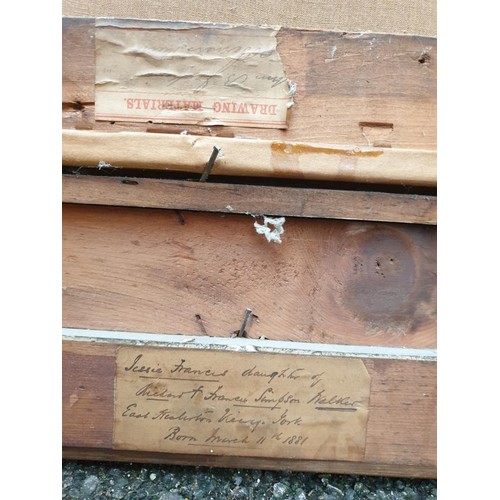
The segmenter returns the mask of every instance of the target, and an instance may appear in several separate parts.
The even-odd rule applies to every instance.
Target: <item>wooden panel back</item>
[[[163,210],[73,205],[65,204],[63,210],[63,326],[70,327],[229,337],[240,327],[246,308],[252,309],[253,315],[247,329],[248,336],[254,338],[347,344],[414,347],[436,347],[436,227],[429,226],[291,218],[286,219],[282,244],[269,243],[254,228],[255,219],[250,216],[183,212]]]

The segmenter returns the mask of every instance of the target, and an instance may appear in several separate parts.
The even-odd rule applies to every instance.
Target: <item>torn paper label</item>
[[[156,21],[154,25],[138,21],[132,27],[127,24],[110,25],[100,20],[96,27],[96,120],[126,121],[209,125],[229,125],[247,127],[286,128],[287,109],[293,104],[291,88],[278,53],[276,35],[280,29],[272,27],[224,26],[207,24],[171,23]]]

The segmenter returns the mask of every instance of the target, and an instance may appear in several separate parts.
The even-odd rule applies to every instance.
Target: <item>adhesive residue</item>
[[[361,157],[377,157],[383,154],[383,151],[375,150],[362,150],[358,148],[348,149],[331,148],[314,146],[306,144],[294,144],[282,142],[273,142],[271,145],[272,152],[285,154],[287,155],[317,153],[348,156]]]

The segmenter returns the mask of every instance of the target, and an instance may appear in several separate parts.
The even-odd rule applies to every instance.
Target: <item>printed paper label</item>
[[[95,120],[125,121],[211,125],[228,125],[248,127],[286,128],[287,109],[292,105],[291,86],[285,75],[282,63],[276,48],[277,29],[269,27],[224,26],[201,24],[136,21],[117,23],[110,25],[103,20],[96,26],[96,69]]]

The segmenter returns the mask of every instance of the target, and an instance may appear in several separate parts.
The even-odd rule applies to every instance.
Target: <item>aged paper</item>
[[[291,86],[284,73],[283,66],[276,48],[277,28],[139,21],[99,20],[96,27],[96,82],[95,99],[97,120],[154,122],[208,125],[231,125],[249,127],[286,128],[287,109],[292,105]]]
[[[361,460],[364,456],[370,385],[370,378],[362,360],[342,357],[235,352],[231,351],[127,346],[119,349],[116,361],[114,448],[119,449],[180,453],[330,460]]]

